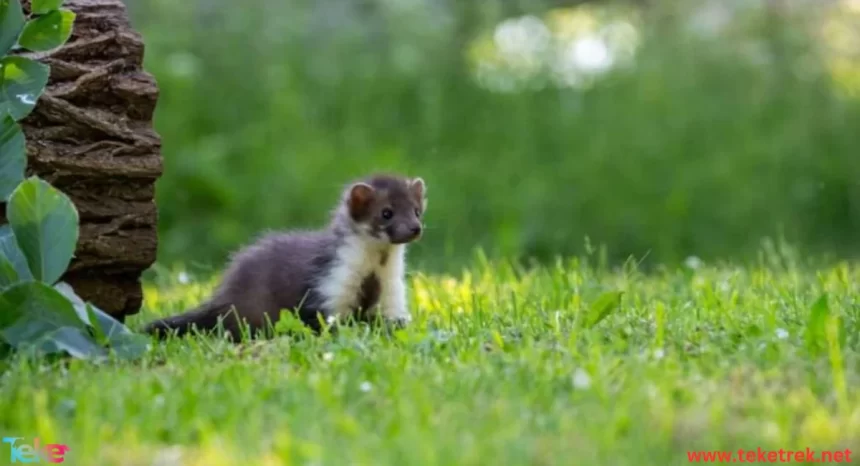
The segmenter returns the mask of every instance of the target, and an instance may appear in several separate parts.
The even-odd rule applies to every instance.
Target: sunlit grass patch
[[[159,342],[143,362],[94,365],[78,360],[59,368],[18,360],[7,365],[0,387],[0,423],[4,433],[65,443],[71,447],[70,464],[138,465],[449,464],[687,464],[687,450],[788,449],[841,449],[860,444],[860,399],[853,387],[860,383],[857,354],[860,269],[852,263],[815,268],[784,260],[745,266],[708,264],[691,260],[686,268],[644,272],[631,263],[612,271],[577,258],[537,268],[478,259],[461,273],[441,276],[413,272],[409,278],[415,325],[389,338],[359,327],[316,338],[283,337],[234,345],[217,339],[191,338]],[[133,329],[151,318],[181,311],[196,304],[210,292],[216,280],[182,277],[174,270],[146,285],[147,307],[129,322]]]

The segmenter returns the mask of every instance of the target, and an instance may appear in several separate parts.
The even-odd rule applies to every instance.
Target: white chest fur
[[[334,316],[345,317],[357,306],[364,279],[372,274],[376,275],[380,285],[380,294],[379,309],[384,318],[408,319],[409,315],[406,306],[406,294],[404,281],[405,261],[405,246],[399,245],[384,244],[357,236],[347,236],[337,250],[329,271],[324,275],[318,285],[318,290],[322,297],[324,308]]]

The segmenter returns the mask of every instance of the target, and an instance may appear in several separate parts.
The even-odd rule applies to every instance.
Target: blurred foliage
[[[428,234],[409,254],[427,267],[454,267],[477,246],[492,255],[541,259],[582,252],[587,240],[607,245],[611,260],[648,255],[648,261],[674,262],[689,257],[742,257],[759,248],[762,237],[780,236],[808,250],[843,254],[856,253],[860,244],[860,68],[857,1],[693,1],[611,2],[408,0],[255,0],[244,3],[227,0],[128,0],[133,22],[147,43],[146,68],[156,76],[162,91],[155,123],[164,141],[165,174],[158,186],[161,261],[214,264],[263,229],[316,227],[324,224],[343,184],[370,171],[393,170],[424,176],[429,186]]]

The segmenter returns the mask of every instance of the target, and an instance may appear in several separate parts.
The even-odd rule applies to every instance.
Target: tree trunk
[[[155,262],[157,246],[157,212],[154,200],[154,183],[162,173],[161,142],[151,123],[159,92],[154,78],[142,69],[144,47],[141,36],[130,27],[126,8],[121,0],[66,0],[63,6],[77,13],[71,38],[64,46],[52,52],[26,55],[51,66],[51,74],[48,86],[32,113],[21,122],[27,140],[28,176],[34,174],[46,180],[70,197],[80,213],[80,234],[74,258],[62,280],[70,284],[80,296],[121,320],[139,311],[142,303],[141,273]],[[6,223],[4,204],[0,223]],[[29,0],[23,7],[29,12]]]

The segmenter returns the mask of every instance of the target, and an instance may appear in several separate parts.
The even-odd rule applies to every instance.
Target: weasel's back
[[[236,315],[242,318],[253,331],[277,322],[281,310],[290,311],[300,307],[300,318],[314,328],[319,328],[316,315],[319,300],[312,291],[312,286],[334,257],[336,246],[336,237],[328,231],[318,232],[269,233],[234,254],[213,296],[197,308],[180,315],[159,320],[148,325],[145,331],[151,333],[175,330],[180,334],[186,334],[193,324],[199,331],[214,330],[221,319],[223,327],[237,339],[240,335]]]
[[[313,285],[335,254],[336,244],[335,236],[326,232],[298,232],[296,233],[266,235],[254,244],[238,252],[233,258],[213,299],[216,302],[235,306],[238,312],[254,327],[266,325],[266,315],[273,324],[281,310],[292,310],[300,307],[310,313],[316,305],[316,297],[311,295]]]

